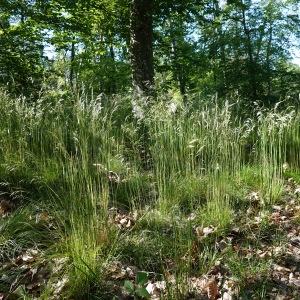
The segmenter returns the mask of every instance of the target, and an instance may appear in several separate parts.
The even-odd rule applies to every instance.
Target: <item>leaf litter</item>
[[[288,300],[295,299],[300,293],[300,207],[299,204],[300,188],[293,180],[288,180],[285,187],[285,192],[281,201],[275,205],[268,211],[264,211],[261,206],[262,198],[258,192],[252,192],[247,197],[250,206],[245,214],[240,218],[236,218],[234,225],[231,229],[222,234],[218,233],[218,228],[212,225],[206,226],[194,225],[195,242],[191,245],[191,251],[181,259],[186,260],[192,258],[196,264],[201,244],[214,241],[214,249],[225,259],[217,260],[207,273],[188,277],[186,281],[188,290],[181,299],[190,299],[229,300],[238,298],[242,288],[247,291],[248,295],[255,298],[253,285],[261,280],[260,276],[251,274],[244,278],[242,282],[233,274],[226,262],[226,253],[230,250],[242,259],[264,261],[270,261],[270,267],[265,279],[271,283],[271,287],[267,292],[266,297],[270,299],[284,299]],[[0,293],[0,299],[6,299],[9,294],[13,294],[20,286],[24,286],[27,292],[36,298],[45,286],[51,284],[52,294],[51,299],[59,299],[63,293],[69,281],[67,276],[62,273],[68,263],[68,258],[55,258],[50,261],[45,260],[41,251],[35,248],[30,248],[25,250],[12,260],[3,264],[1,270],[8,270],[7,274],[11,274],[13,270],[18,269],[17,276],[2,275],[1,280],[10,286],[8,294]],[[122,288],[124,281],[128,280],[134,282],[139,271],[137,267],[125,264],[120,261],[113,261],[106,266],[106,275],[107,281],[113,284],[117,295],[126,296]],[[168,286],[174,287],[178,284],[173,274],[174,262],[166,263],[171,268],[166,272],[170,275],[162,277],[160,273],[152,275],[145,284],[145,288],[151,299],[156,300],[168,297]],[[109,222],[115,226],[121,231],[130,232],[138,221],[139,213],[137,211],[129,212],[122,211],[112,207],[109,211]],[[37,223],[50,223],[54,219],[45,211],[40,211],[35,217]],[[256,240],[256,235],[265,221],[271,229],[260,240]],[[284,236],[286,242],[279,244],[272,242],[272,229]],[[7,208],[6,202],[1,201],[1,216],[7,216],[13,207]],[[195,212],[186,218],[188,222],[196,223],[197,219]],[[52,279],[53,274],[63,274]]]

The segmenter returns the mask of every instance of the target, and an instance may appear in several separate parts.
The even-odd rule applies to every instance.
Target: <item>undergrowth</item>
[[[10,204],[11,214],[0,219],[0,258],[3,262],[18,256],[29,248],[40,249],[43,259],[68,258],[68,263],[58,272],[67,278],[67,285],[61,292],[62,298],[95,299],[119,297],[119,290],[109,286],[108,276],[111,264],[116,261],[148,272],[149,278],[167,281],[167,299],[183,299],[190,276],[200,276],[209,270],[222,256],[216,248],[216,241],[230,232],[248,209],[264,211],[281,201],[285,181],[290,177],[299,182],[299,114],[291,108],[279,112],[277,107],[268,111],[258,111],[256,117],[240,120],[233,113],[237,104],[215,100],[208,104],[204,103],[200,109],[191,111],[188,107],[161,102],[132,101],[131,96],[117,96],[112,99],[99,98],[90,100],[83,96],[72,99],[53,99],[51,106],[43,97],[34,103],[28,103],[23,99],[11,99],[6,93],[1,93],[0,98],[0,199]],[[237,254],[229,251],[222,259],[227,259],[227,266],[241,284],[241,296],[244,292],[246,279],[260,271],[262,279],[269,268],[270,261],[260,262],[239,258]],[[49,299],[52,292],[50,278],[37,295],[42,299]],[[203,239],[197,228],[213,228],[213,233]],[[4,294],[16,294],[17,286],[3,285]],[[25,287],[24,293],[29,295],[31,290]],[[258,232],[262,232],[264,226],[261,222]],[[131,222],[124,227],[127,216]],[[171,273],[176,284],[169,280]],[[263,288],[256,293],[265,293]],[[117,281],[121,287],[124,281]]]

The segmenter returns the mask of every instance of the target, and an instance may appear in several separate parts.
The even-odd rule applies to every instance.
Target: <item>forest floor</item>
[[[194,221],[196,215],[192,213],[184,219],[167,220],[152,210],[122,211],[116,208],[110,208],[108,223],[118,231],[123,254],[122,256],[110,258],[107,262],[101,285],[102,295],[93,297],[93,291],[85,299],[140,299],[144,298],[159,299],[300,299],[300,184],[290,177],[285,183],[283,196],[276,204],[267,208],[262,207],[259,192],[253,191],[247,195],[248,207],[237,207],[234,219],[225,231],[220,231],[212,225],[204,227]],[[7,246],[7,251],[2,247],[1,251],[0,284],[1,290],[0,299],[39,299],[43,293],[43,299],[65,299],[64,292],[68,289],[69,281],[66,271],[69,257],[50,255],[48,249],[37,241],[28,248],[18,248]],[[1,227],[17,226],[11,231],[15,234],[40,234],[32,230],[25,230],[32,223],[39,230],[56,235],[56,223],[50,210],[39,209],[35,204],[35,209],[15,208],[8,198],[1,198],[0,207]],[[177,246],[172,242],[181,243],[174,236],[174,227],[190,231],[195,238],[187,253],[180,258],[182,265],[199,271],[181,274],[176,267],[177,259],[170,258],[161,260],[161,252],[165,251],[164,247]],[[157,264],[163,264],[164,274],[156,273]],[[104,232],[99,238],[104,240],[108,238]],[[46,286],[49,291],[48,297],[45,291]],[[15,249],[10,254],[9,249]]]
[[[26,103],[21,99],[13,99],[4,93],[0,98],[0,244],[0,300],[26,299],[104,299],[154,299],[171,300],[206,299],[210,300],[251,299],[300,299],[300,113],[291,107],[278,112],[278,106],[270,110],[259,110],[252,119],[239,119],[237,104],[205,102],[198,108],[179,105],[176,111],[168,109],[173,102],[163,101],[144,107],[145,99],[139,99],[141,107],[132,103],[132,97],[114,97],[108,101],[88,101],[84,98],[53,98],[50,106],[48,98],[41,99],[34,104]],[[137,107],[144,113],[135,115]]]

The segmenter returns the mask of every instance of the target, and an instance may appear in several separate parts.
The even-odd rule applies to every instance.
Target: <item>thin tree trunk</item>
[[[184,100],[186,100],[186,79],[183,73],[181,64],[178,62],[177,45],[175,38],[173,38],[172,41],[172,47],[173,61],[175,76],[178,82],[179,86],[180,93],[183,97]]]
[[[113,44],[111,44],[109,49],[110,55],[111,61],[112,59],[113,69],[112,67],[113,73],[111,77],[110,89],[110,93],[112,94],[116,93],[117,88],[116,81],[114,80],[116,72],[115,58],[115,54],[113,46]]]
[[[242,8],[242,22],[244,33],[246,37],[246,45],[248,57],[248,72],[250,84],[251,92],[251,96],[252,100],[256,100],[257,98],[257,82],[256,77],[255,64],[253,52],[252,45],[251,37],[249,28],[247,27],[246,20],[245,10],[246,9]]]
[[[70,85],[73,90],[74,87],[74,68],[75,52],[75,45],[74,41],[72,41],[71,48],[70,66]]]
[[[263,24],[262,27],[258,41],[257,45],[258,43],[256,54],[256,62],[259,58],[261,49],[262,49],[263,40],[265,33],[264,31],[266,26],[266,21],[265,19]]]
[[[133,85],[146,94],[149,94],[154,83],[153,51],[153,47],[152,43],[153,39],[153,0],[132,0],[131,23],[131,58],[133,77]]]
[[[134,89],[146,95],[153,95],[154,76],[153,55],[153,10],[154,0],[132,0],[131,13],[130,36],[130,48],[132,71],[132,80]],[[139,127],[140,131],[141,144],[140,145],[139,150],[142,163],[144,169],[148,169],[151,159],[149,147],[149,128],[143,121],[141,126]]]
[[[222,95],[224,95],[226,91],[227,85],[226,63],[226,54],[224,42],[224,36],[222,27],[222,23],[217,27],[218,47],[220,51],[221,71],[222,73],[221,90],[220,88],[221,94]],[[219,2],[218,0],[214,0],[213,5],[214,3],[214,20],[218,19],[222,13],[220,7]]]
[[[273,28],[271,23],[270,25],[269,32],[269,36],[267,48],[267,55],[266,59],[267,67],[267,95],[269,99],[271,95],[271,83],[272,85],[271,78],[271,65],[270,67],[271,59],[271,48],[273,37]]]

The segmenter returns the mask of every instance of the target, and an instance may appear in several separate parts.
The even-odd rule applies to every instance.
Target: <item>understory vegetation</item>
[[[300,300],[300,60],[300,0],[33,0],[0,0],[0,300],[84,300],[88,299],[215,300],[255,299]]]
[[[250,119],[236,113],[239,109],[239,101],[191,98],[185,107],[171,95],[159,96],[162,100],[153,101],[137,94],[91,97],[84,94],[59,96],[48,94],[31,103],[20,97],[15,99],[1,91],[0,100],[0,192],[0,299],[248,299],[274,299],[279,294],[284,299],[298,299],[300,284],[299,248],[300,202],[300,159],[300,113],[293,107],[280,102],[272,109],[254,111]]]

